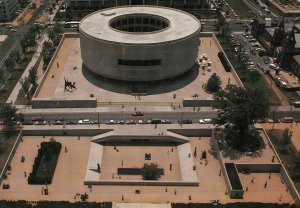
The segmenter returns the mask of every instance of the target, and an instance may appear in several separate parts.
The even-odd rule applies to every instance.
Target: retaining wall
[[[237,168],[238,172],[242,172],[244,170],[250,170],[251,172],[260,173],[279,173],[281,169],[281,164],[277,163],[263,164],[253,164],[239,163],[235,163],[235,164]]]
[[[199,182],[193,182],[195,181],[190,182],[186,181],[148,181],[126,180],[122,181],[110,180],[101,180],[99,181],[84,181],[84,185],[115,185],[134,186],[199,186]]]
[[[100,134],[112,131],[112,129],[49,129],[47,130],[24,130],[22,134],[24,136],[93,136],[97,134]]]

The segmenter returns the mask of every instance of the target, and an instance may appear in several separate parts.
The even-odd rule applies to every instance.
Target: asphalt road
[[[26,113],[24,116],[25,121],[31,121],[33,117],[37,116],[42,118],[47,121],[55,121],[56,119],[63,118],[67,121],[77,121],[83,119],[98,120],[98,115],[99,117],[100,123],[104,123],[109,120],[118,120],[116,121],[125,120],[132,120],[130,119],[139,120],[149,120],[154,118],[165,119],[169,119],[173,121],[173,123],[177,123],[181,120],[191,120],[195,123],[198,123],[199,119],[216,118],[218,113],[216,110],[208,110],[206,111],[195,112],[193,111],[188,112],[172,111],[164,111],[158,112],[160,111],[145,112],[144,116],[132,116],[130,112],[125,112],[121,111],[117,112],[99,112],[101,113],[93,112],[82,112],[58,113],[52,112],[54,113]],[[271,110],[269,118],[275,118],[292,117],[295,119],[300,119],[300,111],[298,108],[295,112],[295,108],[287,108],[282,110],[272,111]]]
[[[103,123],[109,120],[128,120],[132,119],[139,120],[149,120],[154,118],[165,119],[169,119],[173,120],[173,123],[178,123],[178,120],[182,120],[189,119],[194,121],[192,122],[198,122],[199,119],[208,118],[212,118],[217,116],[217,111],[195,112],[145,112],[144,116],[132,116],[130,112],[125,112],[119,111],[121,112],[115,112],[99,113],[99,120]],[[98,120],[98,113],[93,112],[89,113],[84,113],[60,113],[59,115],[54,113],[34,114],[26,114],[24,117],[25,121],[31,121],[32,117],[37,116],[43,117],[46,121],[54,121],[62,116],[66,120],[75,120],[77,121],[81,119],[85,119]]]

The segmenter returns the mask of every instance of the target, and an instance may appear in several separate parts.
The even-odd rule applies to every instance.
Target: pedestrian
[[[264,187],[265,188],[267,188],[267,182],[265,182]]]
[[[254,183],[254,176],[251,181],[251,183]]]
[[[27,177],[27,173],[25,172],[24,171],[24,176]]]
[[[268,178],[271,179],[271,174],[273,173],[270,173]]]
[[[67,153],[67,147],[65,147],[65,153]]]

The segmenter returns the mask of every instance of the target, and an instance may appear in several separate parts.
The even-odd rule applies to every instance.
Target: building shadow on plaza
[[[166,93],[178,90],[190,84],[195,81],[199,73],[199,66],[195,64],[190,70],[183,74],[172,78],[157,81],[141,82],[137,82],[117,80],[104,77],[96,74],[87,69],[83,64],[82,67],[82,74],[89,82],[98,87],[105,90],[117,93],[126,94],[141,93],[145,93],[149,95],[152,95]]]

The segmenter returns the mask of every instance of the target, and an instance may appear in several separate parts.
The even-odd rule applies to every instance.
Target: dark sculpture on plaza
[[[69,79],[65,79],[65,77],[64,76],[65,83],[64,88],[66,90],[70,90],[77,89],[75,85],[77,83],[73,82],[73,83],[67,80]]]

